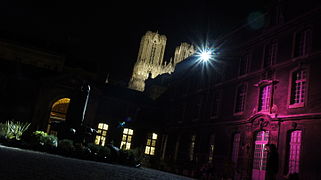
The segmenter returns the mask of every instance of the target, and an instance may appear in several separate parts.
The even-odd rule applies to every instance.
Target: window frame
[[[238,76],[240,77],[244,76],[249,73],[250,63],[251,56],[249,52],[248,53],[242,54],[239,60],[238,72]],[[246,56],[246,62],[245,66],[241,65],[243,61],[241,61],[245,59]],[[244,67],[245,67],[245,70],[243,74],[241,74],[241,68]]]
[[[307,26],[302,28],[301,28],[297,30],[293,33],[292,46],[292,58],[294,59],[298,59],[302,58],[307,57],[309,53],[311,50],[313,35],[313,31],[311,26]],[[304,31],[310,31],[309,38],[305,45],[306,47],[306,52],[301,55],[296,55],[296,50],[297,42],[296,42],[298,34],[302,32],[306,32]]]
[[[233,132],[232,141],[232,147],[231,156],[231,160],[235,165],[236,167],[237,165],[240,153],[241,143],[241,133],[239,132],[235,132],[234,134]],[[237,139],[235,139],[238,134],[238,141],[234,141]]]
[[[101,122],[99,124],[98,122],[97,128],[97,132],[101,131],[99,132],[101,133],[97,133],[97,135],[95,137],[95,142],[93,142],[97,145],[101,146],[105,146],[106,139],[109,126],[107,123]],[[98,138],[99,136],[99,143],[96,143],[96,142]],[[105,124],[106,126],[107,124],[107,129],[104,129]],[[102,128],[99,128],[100,124],[103,126]],[[104,134],[105,132],[105,136]]]
[[[234,102],[233,115],[235,116],[242,115],[245,109],[246,103],[247,94],[248,88],[248,84],[246,83],[242,83],[238,85],[235,92],[235,98]],[[246,91],[242,94],[244,94],[243,102],[242,105],[243,103],[243,107],[242,111],[238,112],[236,112],[236,107],[238,103],[238,100],[237,102],[239,95],[239,88],[243,85],[244,87],[244,91]]]
[[[303,138],[304,133],[303,129],[298,129],[294,128],[296,129],[290,129],[287,133],[286,150],[286,160],[284,165],[285,165],[284,169],[284,173],[286,174],[290,174],[290,161],[291,147],[292,133],[296,131],[300,131],[300,142],[299,146],[300,146],[299,156],[298,163],[299,161],[298,168],[299,174],[300,172],[300,160],[302,161],[303,142]]]
[[[146,155],[153,156],[155,155],[158,136],[158,134],[154,133],[149,133],[147,136],[147,142],[146,142],[144,154]],[[154,140],[154,135],[156,135],[156,137]],[[150,139],[150,143],[148,143],[149,141]],[[153,142],[155,142],[154,144],[153,146]],[[153,152],[152,150],[153,148]],[[148,154],[147,152],[148,150]]]
[[[278,53],[278,48],[279,44],[277,39],[272,39],[274,40],[271,40],[266,43],[265,43],[263,51],[262,63],[261,66],[262,68],[266,68],[271,66],[275,64],[277,59]],[[269,61],[269,65],[265,66],[267,50],[268,47],[271,47],[271,55]],[[275,47],[273,50],[273,46],[275,45]],[[275,56],[274,57],[274,58],[271,57]]]
[[[124,128],[123,130],[121,142],[120,147],[120,149],[124,149],[122,147],[124,144],[125,146],[124,150],[125,148],[125,150],[129,150],[131,147],[133,139],[133,134],[134,130],[130,128]],[[124,139],[124,134],[126,137],[126,141],[122,140]],[[128,137],[130,136],[130,142],[128,142]],[[126,130],[124,129],[127,129],[127,133],[123,132]],[[130,129],[132,132],[130,135],[129,133]],[[127,146],[129,143],[129,147]]]
[[[258,89],[258,104],[257,106],[258,112],[269,113],[271,112],[272,105],[273,99],[273,87],[274,89],[273,81],[267,80],[269,81],[265,80],[264,83],[260,84]],[[262,87],[263,88],[269,86],[271,86],[269,94],[269,108],[265,110],[266,109],[262,110],[260,106],[260,102],[262,97],[261,95],[261,91],[263,91]]]
[[[306,106],[308,101],[309,88],[309,69],[311,69],[307,66],[301,66],[303,67],[298,67],[291,70],[289,76],[288,94],[288,98],[287,103],[288,101],[288,107],[289,109],[302,108]],[[293,85],[296,85],[292,82],[294,81],[293,76],[295,72],[299,71],[301,70],[305,70],[305,95],[304,99],[302,103],[291,103],[292,99],[293,87]]]

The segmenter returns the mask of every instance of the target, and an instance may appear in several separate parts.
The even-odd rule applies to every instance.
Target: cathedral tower
[[[165,35],[161,35],[156,32],[147,31],[145,35],[141,39],[137,60],[134,66],[133,73],[128,86],[129,88],[140,91],[144,91],[145,85],[145,80],[149,78],[149,77],[154,78],[160,74],[169,73],[173,72],[176,64],[191,55],[195,52],[193,45],[190,45],[186,43],[181,43],[181,45],[175,49],[174,60],[171,58],[168,64],[164,59],[164,56],[166,43],[167,39]]]

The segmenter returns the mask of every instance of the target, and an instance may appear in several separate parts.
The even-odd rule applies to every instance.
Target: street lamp
[[[208,48],[203,48],[205,49],[198,50],[200,51],[196,53],[196,55],[198,58],[197,60],[201,62],[206,63],[209,61],[214,59],[214,51]]]

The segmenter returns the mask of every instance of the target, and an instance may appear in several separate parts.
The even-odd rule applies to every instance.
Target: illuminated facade
[[[153,78],[161,74],[168,73],[172,73],[174,70],[176,64],[185,59],[191,55],[194,54],[195,50],[193,46],[186,43],[181,43],[181,45],[176,48],[175,51],[174,59],[171,58],[169,62],[164,60],[164,56],[166,44],[167,39],[165,35],[161,35],[156,32],[156,33],[149,31],[142,37],[141,41],[137,61],[134,66],[132,76],[129,83],[129,88],[140,91],[144,91],[145,84],[145,80],[150,77]]]
[[[129,88],[114,87],[110,82],[102,88],[97,88],[93,77],[63,67],[64,58],[46,53],[23,48],[9,45],[3,48],[1,65],[0,82],[1,100],[0,116],[3,121],[13,117],[17,120],[31,122],[34,130],[51,130],[50,123],[55,120],[67,122],[72,118],[69,110],[77,110],[77,95],[84,80],[91,82],[92,86],[83,124],[96,128],[99,134],[90,140],[101,146],[111,143],[120,148],[129,149],[141,148],[144,154],[154,160],[153,167],[198,178],[196,172],[209,163],[215,167],[216,176],[234,179],[269,179],[271,170],[278,179],[288,178],[291,174],[298,174],[301,179],[320,179],[321,148],[321,87],[320,83],[321,71],[321,34],[320,7],[299,16],[295,9],[290,8],[281,16],[279,9],[274,8],[266,14],[266,26],[256,30],[246,26],[218,39],[212,44],[220,46],[220,53],[214,63],[214,68],[194,65],[194,47],[183,43],[175,51],[174,58],[165,64],[164,57],[166,37],[157,33],[149,32],[143,37]],[[171,88],[166,88],[159,98],[149,99],[144,92],[152,86],[144,81],[150,76],[151,82],[161,79],[160,86],[170,84]],[[269,150],[270,145],[276,146],[278,156],[271,157]]]
[[[155,83],[165,81],[162,85],[171,84],[170,88],[162,94],[159,102],[162,109],[158,116],[165,124],[163,136],[168,137],[161,150],[162,158],[169,165],[168,170],[189,176],[201,178],[194,173],[210,164],[215,167],[213,173],[220,178],[261,180],[290,178],[297,176],[301,179],[318,179],[321,175],[320,160],[321,147],[319,143],[321,139],[321,88],[320,84],[321,70],[321,33],[321,8],[316,6],[298,16],[298,6],[281,1],[279,5],[272,8],[265,15],[266,25],[259,30],[244,26],[229,34],[219,38],[212,44],[220,46],[220,53],[213,62],[213,66],[203,67],[195,62],[197,58],[192,56],[177,64],[174,72],[166,78],[160,76],[155,79]],[[146,90],[151,87],[152,81],[146,85]],[[285,11],[280,11],[286,5],[290,7]],[[194,68],[185,68],[192,65]]]

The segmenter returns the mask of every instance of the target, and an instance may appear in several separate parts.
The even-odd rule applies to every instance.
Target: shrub
[[[4,123],[0,123],[0,138],[5,138],[7,131],[7,125]]]
[[[91,151],[91,152],[95,157],[96,155],[96,159],[102,161],[109,161],[111,156],[111,152],[110,148],[105,146],[101,146],[91,143],[90,144],[89,142],[88,147]]]
[[[132,166],[137,166],[141,161],[143,157],[143,154],[140,148],[134,148],[136,149],[131,149],[127,150],[121,149],[119,155],[120,156],[119,159],[120,163],[125,165]]]
[[[56,136],[52,135],[48,135],[46,132],[42,131],[36,131],[34,132],[33,132],[32,136],[31,140],[32,138],[32,143],[35,145],[40,145],[45,146],[50,148],[53,147],[57,147],[58,145],[58,140]]]
[[[27,123],[16,121],[7,121],[5,124],[5,126],[2,125],[2,129],[7,131],[5,133],[5,138],[8,139],[22,140],[21,139],[21,137],[24,132],[29,128],[30,124],[31,123]]]
[[[75,146],[73,145],[73,141],[69,139],[61,139],[63,140],[59,140],[58,144],[58,148],[61,153],[67,155],[71,155],[71,153],[75,151]]]

